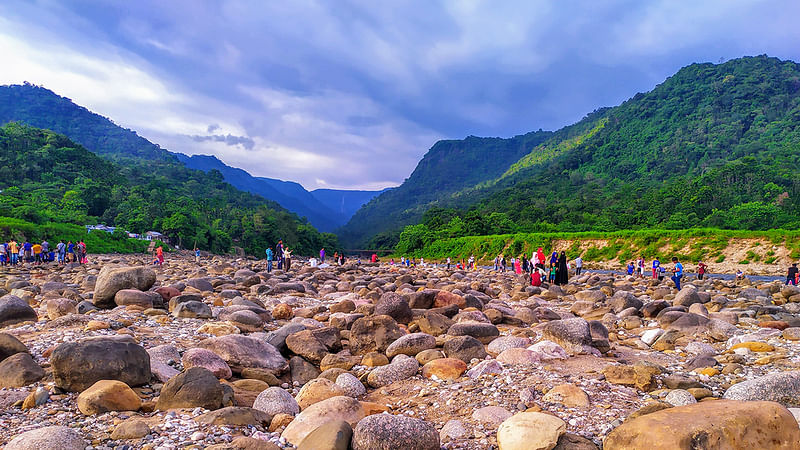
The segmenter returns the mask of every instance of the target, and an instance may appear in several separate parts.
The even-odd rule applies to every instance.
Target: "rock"
[[[485,375],[493,374],[497,374],[501,373],[503,369],[502,365],[495,360],[486,360],[480,362],[467,372],[467,376],[472,379],[475,379]]]
[[[680,306],[684,306],[688,307],[693,304],[698,303],[703,303],[695,287],[690,285],[687,285],[680,290],[673,300],[673,305]]]
[[[192,367],[177,375],[165,383],[156,404],[156,409],[162,410],[199,407],[212,410],[223,406],[223,389],[218,380],[213,373],[203,367]]]
[[[466,437],[468,433],[466,428],[464,424],[461,420],[456,419],[452,419],[447,421],[439,432],[440,440],[443,443],[447,443],[448,441],[461,439]]]
[[[135,411],[139,409],[141,405],[141,400],[137,394],[126,384],[120,381],[114,380],[100,380],[84,391],[78,396],[77,401],[78,409],[85,415],[94,415],[104,413],[110,411]]]
[[[295,415],[300,412],[299,405],[293,396],[285,390],[279,387],[270,387],[259,394],[254,403],[253,408],[260,410],[274,417],[279,414],[284,414]]]
[[[15,388],[27,386],[42,379],[45,374],[44,370],[33,359],[29,353],[21,352],[8,357],[0,362],[0,388]]]
[[[111,439],[118,440],[139,439],[144,437],[150,433],[150,429],[146,422],[139,418],[131,418],[117,425],[111,435]]]
[[[593,302],[593,303],[606,301],[607,296],[603,291],[599,290],[585,290],[574,293],[574,295],[577,300],[582,301]]]
[[[608,383],[635,386],[640,390],[648,391],[654,389],[654,376],[662,372],[659,368],[653,365],[645,363],[638,363],[632,366],[626,365],[609,365],[603,368],[602,372]]]
[[[444,315],[431,311],[427,311],[415,322],[418,324],[420,331],[421,331],[434,336],[438,336],[447,332],[450,327],[454,324],[454,321]]]
[[[24,300],[14,295],[5,295],[0,298],[0,328],[19,323],[29,321],[38,321],[38,316],[31,306]]]
[[[156,281],[156,273],[152,269],[145,267],[124,267],[104,266],[101,270],[96,281],[92,301],[94,305],[100,308],[111,308],[115,306],[114,299],[117,292],[124,289],[136,289],[140,291],[148,291]]]
[[[689,392],[685,390],[681,389],[677,389],[670,391],[664,399],[668,403],[674,406],[684,406],[692,404],[697,403],[695,397]]]
[[[294,314],[293,315],[293,310],[291,306],[284,303],[282,303],[275,306],[272,311],[272,315],[274,319],[279,320],[287,320],[292,318]]]
[[[411,309],[428,309],[432,307],[436,297],[439,291],[428,289],[423,290],[415,292],[408,295],[409,299],[408,303]]]
[[[488,354],[497,355],[510,348],[524,348],[531,345],[531,340],[525,337],[507,336],[500,336],[487,345]]]
[[[43,450],[47,449],[70,450],[85,450],[86,443],[79,433],[73,429],[65,426],[49,426],[36,429],[19,434],[8,442],[5,447],[6,450]]]
[[[315,429],[304,438],[297,447],[297,450],[317,450],[321,449],[330,450],[349,450],[352,437],[353,430],[350,424],[342,420],[332,420]]]
[[[271,345],[280,351],[284,351],[286,348],[285,344],[286,338],[290,335],[306,329],[304,325],[297,323],[289,323],[274,331],[267,334],[264,340]]]
[[[700,315],[692,313],[683,314],[667,326],[666,330],[672,330],[688,334],[695,334],[703,332],[709,329],[709,319]]]
[[[323,372],[328,369],[335,368],[346,370],[350,370],[355,365],[360,362],[360,358],[351,356],[347,350],[336,354],[330,353],[325,356],[320,363],[320,368]]]
[[[559,345],[554,342],[546,340],[543,340],[529,347],[528,350],[532,351],[539,359],[543,360],[562,359],[566,359],[569,357],[566,351]]]
[[[129,386],[138,386],[148,383],[151,377],[150,356],[142,347],[136,344],[130,338],[90,338],[79,342],[69,342],[58,345],[52,354],[50,360],[56,385],[64,390],[82,392],[99,380],[116,380],[121,381]]]
[[[29,353],[27,347],[13,335],[5,333],[0,333],[0,361],[2,361],[8,357],[18,353]]]
[[[422,351],[435,348],[436,346],[436,339],[434,336],[424,333],[413,333],[402,336],[389,345],[386,350],[386,355],[389,359],[399,354],[402,354],[410,356],[415,356]]]
[[[385,315],[363,317],[356,320],[353,324],[350,331],[350,349],[352,354],[357,355],[362,355],[374,351],[385,352],[390,344],[405,334],[397,325],[396,321],[390,317]]]
[[[592,339],[588,322],[584,319],[580,318],[557,320],[545,323],[542,327],[543,338],[552,341],[556,343],[569,352],[574,353],[581,353],[585,352],[585,347],[591,346]]]
[[[497,327],[491,323],[471,322],[465,322],[463,323],[455,323],[448,329],[447,334],[453,336],[470,336],[475,338],[486,345],[499,336],[499,331]]]
[[[356,398],[366,394],[366,389],[361,381],[348,371],[337,376],[335,382],[343,391],[345,396]]]
[[[249,336],[237,335],[227,335],[206,339],[199,343],[197,347],[208,349],[220,356],[234,372],[239,373],[246,368],[255,368],[266,369],[278,374],[285,372],[288,368],[287,362],[276,348],[264,341]]]
[[[317,378],[321,373],[319,369],[315,366],[299,356],[294,356],[289,361],[291,380],[301,385],[306,383],[313,379]]]
[[[390,364],[378,367],[372,370],[367,377],[367,381],[369,385],[375,388],[385,386],[390,384],[416,375],[419,368],[419,364],[414,358],[404,355],[399,355],[394,358]]]
[[[560,437],[557,444],[552,450],[598,450],[598,447],[590,440],[579,435],[570,433],[566,433]]]
[[[497,406],[486,406],[478,409],[473,412],[472,417],[475,420],[487,424],[492,428],[499,426],[503,422],[513,414],[504,408]]]
[[[186,281],[186,285],[190,286],[200,291],[206,292],[210,292],[214,290],[213,286],[208,279],[202,278],[194,278]]]
[[[496,357],[497,361],[502,363],[511,365],[526,364],[538,364],[541,360],[537,354],[524,348],[511,348],[504,351]]]
[[[460,359],[450,358],[442,358],[440,359],[436,359],[425,364],[422,369],[422,375],[427,378],[431,378],[434,376],[441,380],[455,380],[462,376],[467,369],[467,364]]]
[[[114,299],[114,303],[119,306],[133,306],[140,307],[144,309],[153,308],[154,306],[163,305],[163,299],[157,292],[144,292],[134,289],[123,289],[116,292]]]
[[[173,309],[172,313],[175,317],[184,318],[191,318],[208,319],[212,317],[212,312],[210,306],[200,301],[190,301],[186,302],[180,303]]]
[[[345,395],[344,389],[328,379],[322,378],[317,378],[310,381],[303,386],[295,398],[301,411],[313,404],[329,398]]]
[[[444,344],[443,349],[447,357],[459,359],[468,364],[473,359],[483,360],[487,355],[482,343],[475,338],[470,336],[460,336],[449,340]]]
[[[758,378],[745,381],[734,385],[727,389],[723,398],[731,400],[756,401],[771,401],[780,403],[787,406],[800,406],[800,371],[783,372],[771,373]]]
[[[53,298],[47,300],[45,304],[49,320],[54,320],[60,317],[72,314],[78,314],[76,302],[66,298]]]
[[[719,448],[742,449],[746,448],[759,449],[794,449],[800,440],[800,429],[791,413],[777,403],[760,401],[746,402],[719,400],[660,410],[625,422],[609,434],[602,445],[605,450],[637,449],[659,449]]]
[[[642,334],[640,338],[643,342],[649,346],[653,345],[653,344],[660,336],[664,334],[664,330],[656,328],[657,329],[653,329],[647,330]]]
[[[229,379],[232,375],[232,371],[226,362],[215,353],[209,350],[201,348],[192,348],[183,353],[181,361],[185,369],[193,367],[203,367],[210,371],[218,378],[223,379]]]
[[[439,450],[440,446],[439,435],[433,425],[423,420],[398,415],[382,414],[375,414],[367,417],[358,422],[353,433],[352,450]]]
[[[630,292],[626,291],[617,291],[607,303],[616,315],[626,309],[631,308],[639,309],[643,306],[643,302]]]
[[[253,408],[232,406],[223,408],[203,414],[195,419],[199,423],[211,425],[235,426],[239,427],[244,426],[268,426],[272,419],[272,416],[262,411]]]
[[[436,308],[440,308],[449,306],[454,305],[461,309],[466,308],[466,300],[462,296],[446,291],[438,291],[434,300],[433,306]]]
[[[566,423],[557,417],[548,414],[536,412],[520,412],[510,417],[501,424],[497,431],[497,439],[500,450],[549,450],[555,447],[559,439],[566,432]]]
[[[383,294],[375,305],[374,315],[386,315],[392,317],[396,322],[406,324],[412,320],[413,315],[408,303],[402,296],[394,292],[388,292]]]
[[[342,420],[353,426],[364,418],[365,412],[360,402],[352,398],[343,396],[335,397],[316,403],[305,409],[302,413],[298,414],[295,418],[286,428],[280,436],[293,445],[299,445],[305,437],[320,426],[332,421]]]
[[[552,403],[558,403],[570,408],[579,407],[585,407],[589,405],[589,396],[580,388],[571,384],[561,384],[548,391],[543,397],[544,401]]]
[[[240,334],[241,330],[234,325],[226,323],[216,322],[210,322],[202,325],[197,331],[199,333],[209,334],[215,336],[222,336],[232,334]]]
[[[328,327],[311,330],[305,330],[289,335],[286,339],[286,345],[289,350],[298,355],[314,363],[319,364],[328,353],[333,350],[337,350],[341,348],[339,331],[336,328]],[[330,333],[330,336],[325,335]]]

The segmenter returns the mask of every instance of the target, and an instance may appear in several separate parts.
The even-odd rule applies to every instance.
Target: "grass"
[[[569,241],[568,256],[573,258],[579,255],[586,261],[609,261],[617,259],[622,262],[630,261],[642,255],[646,258],[660,257],[664,262],[673,256],[688,262],[693,262],[715,258],[716,263],[724,262],[726,256],[721,253],[733,239],[755,239],[768,240],[776,245],[787,245],[793,258],[800,258],[800,231],[778,230],[757,231],[739,230],[723,230],[707,228],[697,228],[684,230],[629,230],[610,232],[528,233],[462,237],[438,240],[427,243],[424,248],[402,255],[391,255],[397,258],[404,256],[436,260],[446,258],[467,258],[472,255],[485,262],[502,253],[507,257],[515,257],[522,253],[528,256],[540,246],[548,254],[554,241]],[[762,257],[750,249],[742,263],[759,262]],[[601,240],[608,243],[595,243],[591,240]]]

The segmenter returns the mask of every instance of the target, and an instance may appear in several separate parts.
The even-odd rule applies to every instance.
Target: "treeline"
[[[134,158],[113,162],[100,158],[62,135],[16,123],[10,123],[0,128],[0,217],[19,219],[34,224],[63,223],[81,225],[89,223],[103,223],[137,233],[153,230],[162,232],[175,239],[177,244],[185,248],[195,245],[202,249],[224,254],[239,246],[251,254],[261,255],[266,247],[282,239],[299,254],[312,254],[321,247],[338,249],[336,235],[318,232],[312,226],[274,204],[254,195],[237,190],[225,182],[219,172],[205,173],[188,169],[176,162],[168,161],[157,162]]]

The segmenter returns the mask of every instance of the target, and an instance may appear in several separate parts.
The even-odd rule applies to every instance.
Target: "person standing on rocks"
[[[287,272],[290,270],[291,264],[291,252],[287,246],[283,250],[283,254],[285,271]]]
[[[265,252],[266,254],[267,268],[267,272],[270,274],[273,268],[273,253],[272,249],[268,247]]]
[[[42,247],[41,245],[37,243],[32,245],[32,249],[34,264],[39,266],[42,262]]]
[[[707,269],[707,265],[701,261],[698,261],[698,274],[697,279],[699,280],[703,280],[705,274]]]
[[[321,248],[319,253],[320,259],[320,264],[323,264],[325,261],[325,251],[324,247],[322,248]]]
[[[201,256],[199,248],[195,247],[194,250],[195,257],[195,261],[198,265],[200,262],[200,256]]]
[[[450,270],[451,266],[451,258],[449,257],[448,256],[446,260],[447,270]]]
[[[49,242],[45,239],[46,240],[43,240],[41,244],[40,244],[42,248],[42,262],[46,262],[50,260],[48,258],[50,250],[49,246]]]
[[[581,257],[580,255],[575,258],[576,271],[575,275],[577,276],[581,274],[583,266],[583,262]]]
[[[58,256],[57,256],[59,264],[63,265],[65,264],[66,250],[66,245],[62,239],[57,245],[56,247]]]
[[[565,285],[568,283],[569,275],[569,269],[567,261],[567,257],[564,251],[562,251],[559,256],[556,277],[556,285]]]
[[[672,260],[673,264],[674,264],[672,280],[675,284],[676,289],[680,291],[681,288],[680,285],[681,278],[683,277],[683,265],[679,261],[677,257],[673,257]]]
[[[652,273],[653,279],[656,279],[660,270],[660,262],[658,258],[659,257],[655,257],[652,263]]]
[[[68,241],[67,246],[67,252],[69,256],[68,257],[69,262],[75,262],[75,255],[74,244],[72,241]]]
[[[786,282],[785,284],[787,285],[791,284],[796,286],[797,284],[796,280],[798,275],[800,271],[797,266],[797,263],[793,263],[789,268],[788,270]]]
[[[278,271],[283,269],[284,261],[284,246],[282,240],[279,240],[276,246],[275,251],[275,257],[277,260]]]

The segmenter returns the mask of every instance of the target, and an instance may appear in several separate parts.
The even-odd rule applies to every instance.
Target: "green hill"
[[[62,135],[18,123],[10,123],[0,127],[0,228],[6,233],[39,234],[44,229],[71,230],[75,228],[53,226],[60,224],[81,225],[100,222],[139,233],[151,230],[163,231],[187,248],[195,243],[201,248],[219,252],[229,252],[234,245],[242,247],[252,254],[261,255],[266,247],[281,239],[301,254],[311,254],[322,246],[336,248],[336,236],[320,233],[308,224],[300,222],[296,216],[261,198],[235,189],[224,181],[218,172],[202,173],[168,161],[156,162],[137,157],[111,161],[101,158]],[[51,234],[50,239],[63,237]]]
[[[596,111],[577,123],[548,135],[544,141],[528,143],[523,154],[500,170],[485,171],[480,164],[473,165],[471,183],[453,191],[429,189],[423,192],[392,198],[393,209],[385,207],[387,193],[367,204],[342,231],[342,235],[365,242],[370,237],[361,224],[368,223],[373,233],[384,231],[388,245],[399,238],[399,226],[407,224],[392,219],[414,210],[413,219],[424,222],[408,232],[450,237],[515,232],[598,231],[651,228],[681,229],[699,226],[720,228],[759,230],[800,227],[800,76],[800,64],[764,56],[739,58],[722,64],[691,64],[647,93],[639,93],[619,106]],[[479,144],[471,147],[471,151],[488,157],[493,149]],[[429,172],[427,186],[436,186],[441,177]],[[409,179],[394,194],[409,193]],[[450,142],[463,145],[478,138]],[[411,234],[402,246],[409,249]]]

